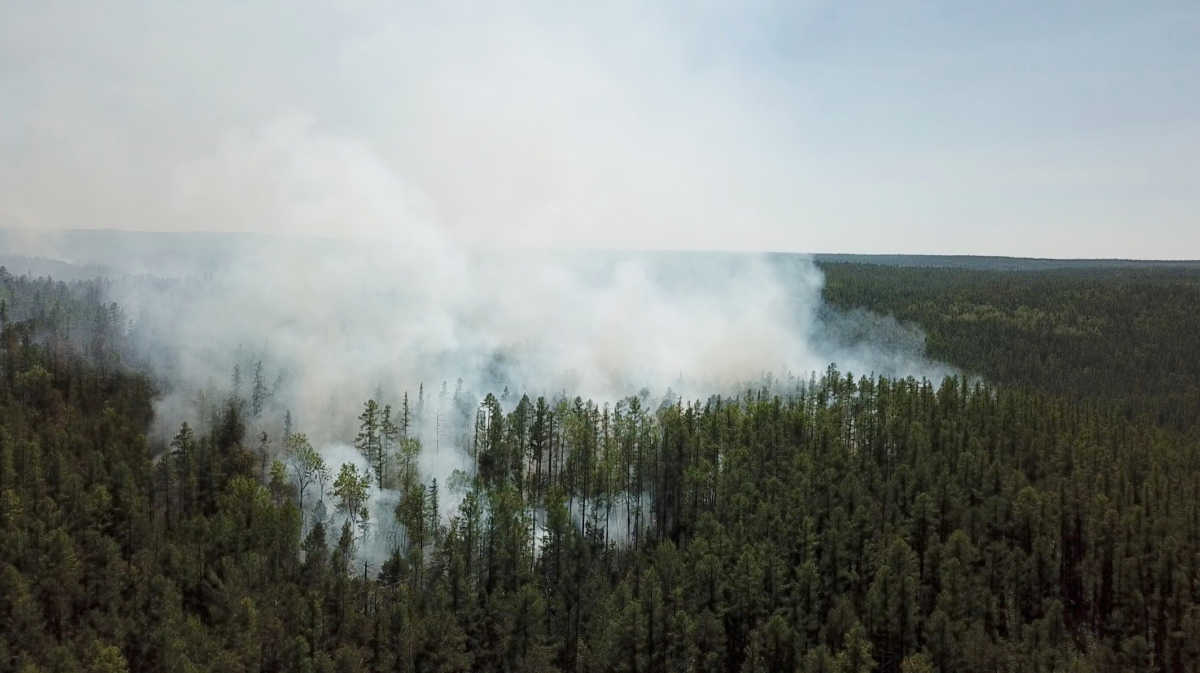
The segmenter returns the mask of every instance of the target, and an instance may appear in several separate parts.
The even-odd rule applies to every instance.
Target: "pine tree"
[[[428,518],[427,527],[436,542],[441,524],[439,509],[439,499],[438,482],[436,478],[433,478],[427,491],[427,501],[426,510]]]
[[[302,516],[305,512],[304,497],[308,487],[315,481],[323,482],[328,479],[328,468],[321,454],[314,449],[304,433],[298,433],[290,436],[287,443],[288,462],[291,468],[297,492],[299,506]]]
[[[333,490],[338,499],[338,510],[345,514],[347,522],[351,524],[357,523],[366,513],[364,507],[368,497],[370,482],[369,475],[360,475],[356,466],[350,463],[343,463],[333,484]]]
[[[231,380],[231,389],[230,398],[234,400],[240,400],[241,374],[240,365],[235,362],[233,369]]]
[[[253,383],[251,397],[251,405],[252,417],[256,419],[260,417],[270,392],[265,383],[263,376],[263,368],[262,361],[260,360],[255,363]]]
[[[381,412],[378,404],[373,398],[364,403],[364,409],[358,418],[359,422],[359,431],[355,439],[355,446],[365,458],[368,465],[377,466],[381,449]]]
[[[377,479],[379,489],[384,489],[385,472],[388,459],[391,454],[392,449],[400,434],[400,428],[392,421],[392,410],[390,405],[386,405],[382,413],[382,419],[380,424],[379,441],[380,447],[374,463]]]

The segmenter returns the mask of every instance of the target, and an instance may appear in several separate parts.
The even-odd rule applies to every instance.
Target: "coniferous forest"
[[[440,450],[418,440],[408,398],[361,400],[352,441],[370,468],[328,464],[310,441],[306,419],[272,418],[261,377],[209,404],[209,421],[178,426],[167,441],[151,438],[155,381],[128,358],[122,308],[106,301],[97,281],[70,284],[0,273],[0,671],[556,671],[890,673],[985,671],[1200,671],[1200,273],[1186,269],[982,270],[825,263],[825,299],[834,309],[865,308],[923,328],[928,355],[966,372],[940,381],[886,378],[830,366],[824,371],[699,400],[639,395],[616,401],[503,390],[447,393],[472,466],[442,483],[419,470],[421,453]],[[375,564],[360,554],[373,521],[368,503],[384,490],[401,534],[385,539],[386,558]]]

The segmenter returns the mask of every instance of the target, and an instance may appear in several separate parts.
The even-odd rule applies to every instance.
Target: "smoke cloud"
[[[319,439],[344,441],[362,402],[379,390],[395,406],[406,391],[414,399],[422,383],[430,398],[444,385],[476,392],[584,395],[611,400],[646,389],[699,397],[772,375],[806,377],[835,361],[843,371],[938,377],[947,370],[923,359],[921,333],[874,316],[832,314],[821,308],[822,274],[802,255],[535,250],[506,246],[504,223],[497,222],[495,247],[464,246],[446,236],[422,198],[363,143],[319,132],[309,120],[291,116],[250,133],[232,135],[212,158],[182,167],[171,186],[173,208],[186,217],[268,232],[320,232],[341,227],[343,237],[282,235],[152,235],[69,232],[47,237],[9,236],[8,246],[113,270],[112,298],[125,308],[140,355],[164,383],[159,416],[169,429],[183,417],[201,389],[225,386],[236,363],[248,389],[252,366],[261,360],[273,389],[272,406],[290,410],[299,427]]]
[[[505,223],[496,222],[495,246],[464,245],[447,237],[421,195],[393,172],[366,144],[319,131],[308,119],[292,116],[249,133],[233,134],[211,158],[181,167],[170,186],[171,204],[181,217],[228,222],[263,234],[148,234],[88,231],[6,235],[6,250],[61,259],[105,271],[109,297],[124,308],[133,347],[131,364],[151,372],[159,384],[155,434],[164,441],[185,421],[203,427],[229,395],[253,401],[247,444],[265,432],[278,452],[285,416],[319,448],[334,471],[344,461],[367,466],[351,447],[364,401],[372,397],[399,414],[407,395],[412,435],[422,441],[421,474],[448,487],[455,469],[470,473],[469,433],[480,398],[491,391],[509,411],[521,394],[594,398],[602,405],[629,396],[698,399],[768,381],[801,381],[835,363],[845,372],[938,377],[948,369],[923,357],[923,335],[915,328],[864,312],[838,313],[821,304],[822,273],[804,255],[527,249],[505,244]],[[376,565],[386,557],[397,526],[389,513],[399,495],[384,489],[371,499],[373,529],[360,551]],[[341,227],[341,237],[315,235]]]
[[[425,481],[472,469],[464,450],[480,397],[495,392],[509,411],[521,394],[590,397],[602,404],[628,396],[697,399],[770,380],[803,382],[835,361],[843,371],[939,377],[947,368],[924,359],[921,332],[876,315],[834,313],[821,305],[822,273],[803,255],[693,251],[829,248],[826,233],[863,221],[861,191],[838,187],[838,176],[865,174],[841,145],[857,136],[825,125],[835,117],[809,107],[786,73],[758,66],[771,55],[752,51],[777,22],[775,2],[730,11],[714,5],[646,10],[636,3],[567,12],[550,3],[515,14],[500,6],[416,6],[303,2],[283,17],[274,6],[250,2],[216,11],[122,1],[101,9],[53,3],[0,12],[4,51],[17,66],[5,72],[14,114],[0,129],[0,209],[0,252],[71,262],[70,269],[43,263],[40,268],[103,274],[129,322],[131,364],[152,373],[159,386],[155,436],[164,441],[185,421],[203,428],[229,395],[251,400],[247,444],[264,434],[278,453],[286,414],[335,467],[348,459],[364,400],[374,397],[398,413],[407,396]],[[372,507],[389,508],[395,494],[378,494]]]

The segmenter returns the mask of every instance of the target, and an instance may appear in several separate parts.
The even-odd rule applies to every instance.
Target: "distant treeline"
[[[838,308],[861,307],[919,325],[927,333],[927,355],[984,376],[992,382],[1065,395],[1074,399],[1108,402],[1133,415],[1148,416],[1152,422],[1184,430],[1195,426],[1200,415],[1200,269],[1173,268],[1073,269],[1033,272],[1012,272],[829,263],[820,264],[826,276],[825,300]]]
[[[983,271],[1040,271],[1068,269],[1073,270],[1151,269],[1177,269],[1200,271],[1200,260],[1083,259],[1028,258],[1018,257],[967,255],[850,254],[817,253],[810,256],[819,264],[868,264],[895,267],[934,268],[947,268]]]
[[[938,382],[851,377],[832,367],[811,383],[696,401],[630,398],[611,405],[575,398],[486,397],[476,405],[471,474],[439,488],[416,475],[395,474],[402,492],[394,514],[407,528],[379,569],[355,563],[357,511],[375,485],[358,474],[338,486],[340,532],[306,522],[301,504],[309,452],[297,427],[273,446],[246,434],[246,401],[230,395],[206,432],[182,427],[166,452],[153,456],[146,441],[153,392],[144,376],[113,365],[114,311],[88,289],[0,275],[0,299],[8,309],[0,335],[0,671],[664,671],[862,673],[870,671],[1200,671],[1200,444],[1195,417],[1154,417],[1151,399],[1173,399],[1152,377],[1168,369],[1097,363],[1125,377],[1124,407],[1109,400],[1119,385],[1088,392],[1089,378],[1068,378],[1077,349],[1102,349],[1112,333],[1176,338],[1176,343],[1143,342],[1145,351],[1185,353],[1195,318],[1182,315],[1196,279],[1149,274],[1104,281],[1085,275],[972,278],[950,271],[826,267],[830,300],[887,310],[930,331],[930,353],[988,377]],[[356,442],[368,452],[400,451],[405,462],[427,447],[386,439],[394,430],[368,401]],[[1113,341],[1113,353],[1150,367],[1129,336]],[[56,342],[101,336],[93,348]],[[1004,357],[1038,358],[1011,368]]]

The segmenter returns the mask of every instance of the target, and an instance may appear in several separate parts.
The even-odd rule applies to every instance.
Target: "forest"
[[[1193,269],[1097,268],[1012,271],[822,262],[829,309],[863,308],[924,329],[927,354],[965,372],[936,381],[828,369],[700,399],[636,395],[617,400],[447,388],[435,397],[456,446],[467,448],[469,465],[441,482],[420,470],[421,457],[447,448],[426,441],[432,396],[415,380],[408,395],[357,402],[352,444],[362,460],[331,464],[313,446],[306,420],[274,415],[260,366],[240,374],[196,426],[181,423],[166,443],[150,437],[157,386],[128,354],[122,308],[104,299],[101,283],[0,274],[0,671],[542,671],[892,673],[983,671],[1200,671],[1200,288],[1200,273]],[[385,493],[396,533],[385,537],[378,513]],[[386,554],[376,563],[364,548],[382,543]]]

